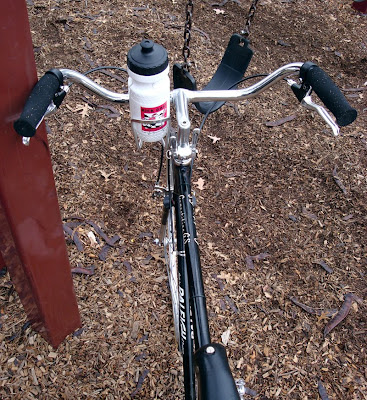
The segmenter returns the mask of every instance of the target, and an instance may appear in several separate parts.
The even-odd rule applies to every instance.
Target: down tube
[[[175,207],[176,217],[176,236],[177,254],[179,278],[179,299],[180,343],[183,359],[184,380],[185,396],[185,400],[196,400],[195,381],[194,353],[191,324],[190,306],[189,303],[190,295],[188,278],[185,253],[182,224],[180,214],[178,207]],[[179,195],[174,192],[174,203],[179,205]]]
[[[200,260],[199,251],[194,217],[193,202],[193,198],[191,194],[191,185],[190,181],[191,175],[191,166],[174,166],[174,171],[175,187],[177,190],[178,204],[176,204],[177,213],[182,225],[183,238],[184,242],[186,263],[190,294],[190,302],[192,317],[194,334],[195,348],[197,350],[201,347],[210,343],[210,337],[206,305]]]

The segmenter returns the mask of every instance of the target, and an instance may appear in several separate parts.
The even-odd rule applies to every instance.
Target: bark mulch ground
[[[261,0],[251,28],[251,45],[255,54],[247,74],[267,73],[288,62],[311,60],[320,64],[335,80],[360,115],[354,124],[342,129],[342,136],[335,139],[320,118],[300,107],[283,83],[250,102],[226,105],[208,119],[200,139],[194,182],[197,200],[196,218],[202,256],[203,271],[213,340],[225,343],[235,377],[243,377],[258,399],[367,399],[366,317],[367,167],[366,103],[367,20],[352,10],[348,1]],[[129,110],[97,99],[74,85],[66,103],[55,116],[48,118],[49,139],[59,200],[83,327],[66,338],[57,350],[52,348],[30,327],[8,275],[0,276],[0,399],[182,399],[182,374],[180,356],[176,350],[167,282],[161,248],[155,243],[160,221],[161,200],[152,199],[151,195],[158,168],[159,144],[147,145],[137,152],[129,126]],[[185,1],[49,0],[27,0],[36,60],[40,76],[51,67],[64,67],[84,71],[99,65],[126,65],[127,50],[143,38],[150,38],[167,47],[171,64],[182,61]],[[242,29],[251,1],[224,1],[217,5],[205,0],[195,3],[191,50],[192,70],[200,88],[206,84],[218,64],[231,34]],[[97,73],[94,77],[114,90],[126,91],[126,75],[112,70],[109,76]],[[192,109],[193,125],[198,126],[202,117]]]

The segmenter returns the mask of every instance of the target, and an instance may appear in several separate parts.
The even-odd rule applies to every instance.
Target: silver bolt
[[[209,354],[214,354],[215,352],[215,348],[211,346],[208,346],[206,349],[206,353]]]

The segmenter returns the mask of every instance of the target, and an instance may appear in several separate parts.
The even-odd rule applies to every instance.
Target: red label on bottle
[[[152,121],[154,122],[142,123],[142,131],[154,132],[159,130],[163,128],[167,125],[167,121],[155,121],[160,120],[167,117],[168,110],[167,109],[167,102],[159,106],[155,107],[141,107],[141,120]]]

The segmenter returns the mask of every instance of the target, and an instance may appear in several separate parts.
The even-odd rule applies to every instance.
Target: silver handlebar
[[[299,62],[285,65],[275,71],[263,79],[248,88],[233,90],[192,91],[190,91],[183,89],[176,89],[171,92],[171,99],[175,104],[181,96],[180,92],[184,93],[183,97],[189,102],[212,101],[238,101],[253,97],[259,94],[267,88],[285,76],[289,77],[298,72],[303,64]],[[65,79],[83,85],[83,86],[99,96],[109,101],[121,103],[128,102],[129,98],[128,93],[119,93],[111,91],[98,84],[86,76],[76,71],[68,69],[60,69]]]
[[[128,94],[123,93],[119,93],[111,91],[98,84],[86,76],[76,71],[68,69],[60,69],[61,72],[65,80],[69,80],[72,82],[80,84],[94,93],[99,96],[109,101],[120,103],[128,102],[129,98]]]
[[[298,74],[303,64],[299,62],[284,65],[256,83],[246,88],[233,90],[190,91],[186,89],[174,89],[170,94],[171,101],[175,105],[178,128],[177,148],[181,154],[180,158],[186,162],[191,156],[192,149],[189,143],[190,131],[190,121],[189,117],[188,104],[198,102],[233,101],[239,101],[254,97],[258,95],[281,79],[285,78],[291,81],[289,78]],[[98,84],[86,76],[78,72],[68,69],[59,69],[66,80],[80,84],[97,95],[109,101],[120,103],[125,103],[129,101],[129,93],[119,93],[111,91]],[[312,102],[309,94],[306,100],[300,103],[305,107],[309,109],[316,110],[319,114],[331,128],[336,136],[339,132],[339,128],[325,109]]]
[[[284,77],[289,77],[297,73],[303,65],[303,63],[298,62],[285,65],[276,70],[258,82],[248,88],[233,90],[222,90],[200,91],[187,91],[188,101],[190,102],[213,101],[239,101],[256,96],[275,83]]]

